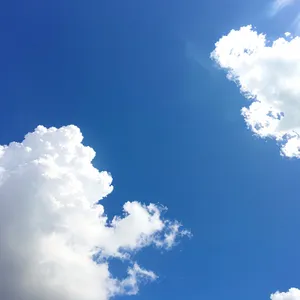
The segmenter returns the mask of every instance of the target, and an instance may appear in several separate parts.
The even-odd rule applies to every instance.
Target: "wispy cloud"
[[[294,20],[292,24],[292,28],[293,30],[297,35],[300,34],[300,13],[298,13]]]
[[[271,5],[270,14],[270,16],[274,16],[278,13],[284,8],[290,5],[291,5],[296,1],[294,0],[274,0]]]

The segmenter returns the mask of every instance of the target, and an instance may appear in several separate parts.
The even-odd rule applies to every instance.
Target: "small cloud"
[[[154,281],[158,278],[156,274],[151,271],[146,270],[141,268],[137,263],[134,263],[133,267],[128,268],[128,277],[116,283],[116,290],[113,294],[119,294],[136,295],[139,291],[139,283],[142,282]]]
[[[273,300],[300,300],[300,290],[296,288],[292,288],[287,292],[277,292],[271,295],[270,299]]]
[[[131,259],[134,253],[149,245],[154,245],[168,249],[174,245],[180,236],[186,235],[176,221],[165,220],[161,216],[161,209],[154,204],[145,205],[138,202],[126,202],[123,207],[125,214],[121,217],[115,217],[112,222],[108,222],[103,205],[98,201],[109,195],[113,190],[111,175],[105,171],[100,171],[93,166],[92,161],[95,156],[95,150],[82,144],[83,137],[78,127],[71,125],[59,128],[46,128],[39,125],[34,132],[27,134],[21,143],[14,142],[0,147],[0,234],[1,238],[0,249],[0,299],[44,300],[107,300],[116,295],[137,293],[141,282],[156,280],[157,276],[151,271],[144,269]],[[132,265],[124,279],[115,279],[109,270],[109,257],[129,261]]]

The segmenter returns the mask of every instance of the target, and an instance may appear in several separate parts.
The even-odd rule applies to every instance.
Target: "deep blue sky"
[[[283,19],[270,21],[263,18],[265,5],[262,1],[218,0],[207,1],[185,0],[59,1],[13,0],[2,3],[0,14],[0,96],[1,102],[0,139],[1,144],[20,139],[39,124],[47,126],[79,125],[85,137],[85,143],[97,150],[96,167],[110,171],[114,178],[115,191],[104,202],[110,215],[119,214],[123,203],[129,200],[160,203],[169,207],[168,217],[177,218],[194,233],[193,239],[185,240],[171,252],[161,254],[150,249],[138,255],[141,265],[154,271],[161,277],[158,281],[142,288],[136,299],[210,299],[260,300],[269,298],[269,294],[279,289],[283,291],[299,283],[300,247],[297,234],[300,227],[298,189],[298,182],[300,174],[299,162],[282,158],[275,143],[257,139],[246,129],[239,111],[245,102],[234,84],[227,81],[223,73],[212,66],[208,56],[217,40],[231,29],[252,23],[272,36],[287,31]],[[121,266],[115,265],[115,273],[121,272]]]

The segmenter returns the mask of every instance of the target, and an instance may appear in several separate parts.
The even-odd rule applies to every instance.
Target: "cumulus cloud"
[[[270,299],[273,300],[299,300],[300,298],[300,290],[296,288],[292,288],[287,292],[281,292],[283,293],[277,292],[271,295]]]
[[[265,34],[258,33],[249,25],[236,30],[231,30],[228,35],[224,36],[215,44],[215,48],[211,55],[211,57],[219,66],[227,71],[227,78],[235,82],[239,87],[244,96],[249,100],[249,107],[244,107],[241,111],[249,128],[257,135],[263,138],[269,137],[274,139],[281,145],[281,154],[288,157],[300,157],[300,52],[300,38],[287,34],[273,41],[268,41]]]
[[[28,300],[106,300],[113,296],[123,294],[137,294],[140,281],[151,281],[156,279],[156,275],[151,271],[143,269],[133,259],[133,253],[152,243],[158,247],[171,248],[179,236],[188,235],[187,231],[183,230],[177,221],[164,220],[161,214],[163,209],[153,204],[145,205],[138,202],[128,202],[124,204],[124,216],[116,217],[110,222],[106,216],[100,200],[109,195],[113,191],[111,175],[104,171],[100,172],[91,164],[95,154],[93,149],[82,144],[83,137],[78,127],[72,125],[57,129],[38,126],[34,132],[27,134],[21,143],[13,142],[6,146],[0,146],[0,299],[13,300],[17,299]],[[130,263],[127,277],[120,279],[114,278],[110,271],[109,264],[111,258],[126,260]]]

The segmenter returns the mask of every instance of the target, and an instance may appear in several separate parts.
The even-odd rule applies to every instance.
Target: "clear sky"
[[[284,292],[293,287],[299,287],[300,245],[297,241],[300,226],[298,190],[300,167],[298,159],[280,156],[280,148],[275,141],[254,136],[240,112],[241,108],[249,104],[235,84],[227,79],[224,72],[209,58],[216,42],[230,31],[251,24],[273,40],[287,31],[297,31],[291,21],[296,17],[295,8],[299,9],[298,3],[290,4],[273,16],[268,16],[270,2],[263,1],[219,0],[206,1],[186,0],[61,1],[13,0],[3,2],[0,11],[0,34],[1,38],[0,59],[0,96],[1,102],[0,145],[15,141],[21,142],[25,134],[34,130],[38,125],[59,127],[71,124],[78,126],[84,137],[84,144],[92,147],[97,153],[93,163],[96,168],[110,172],[113,178],[114,191],[102,202],[109,217],[122,214],[122,206],[127,201],[138,201],[142,203],[160,203],[168,208],[167,217],[181,222],[192,234],[192,238],[182,238],[172,250],[157,250],[151,247],[135,254],[139,263],[159,276],[153,283],[141,284],[139,293],[134,296],[117,296],[116,299],[195,299],[217,300],[222,299],[264,300],[278,290]],[[123,277],[129,262],[112,261],[110,266],[112,274],[117,277]]]

